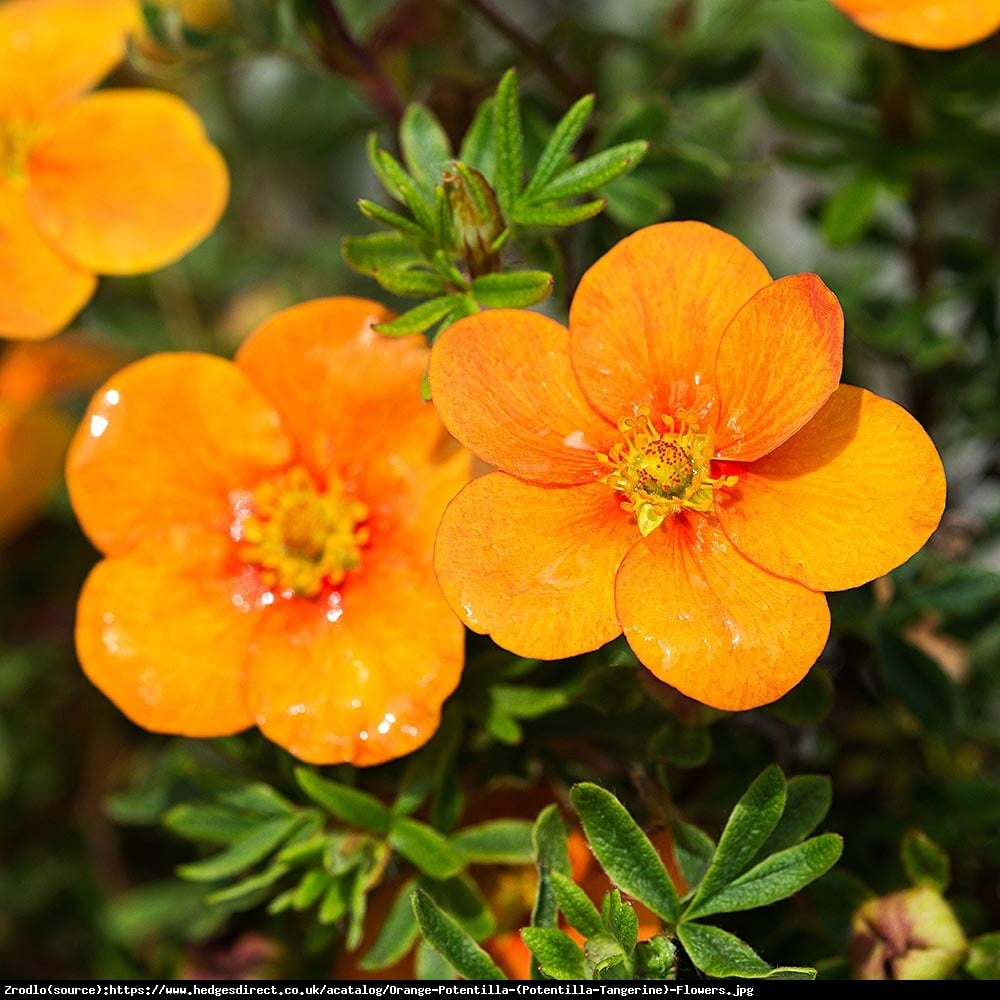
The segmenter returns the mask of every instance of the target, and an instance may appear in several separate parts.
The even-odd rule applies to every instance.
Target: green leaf
[[[261,823],[234,841],[228,849],[205,860],[179,866],[177,870],[181,877],[193,881],[216,881],[234,876],[260,861],[276,849],[295,829],[299,823],[299,816],[278,817]]]
[[[705,726],[697,726],[683,725],[675,720],[670,720],[653,734],[647,744],[647,756],[654,760],[661,760],[679,767],[698,767],[707,760],[711,752],[711,737],[709,729]]]
[[[635,176],[621,176],[597,192],[607,198],[607,212],[615,221],[629,229],[641,228],[666,218],[673,209],[673,200],[668,193],[647,181]]]
[[[411,948],[419,935],[419,929],[411,902],[411,896],[416,887],[416,881],[411,879],[403,884],[382,924],[379,929],[377,937],[371,947],[358,963],[360,969],[368,971],[380,971],[398,962]]]
[[[405,239],[399,233],[379,232],[361,236],[347,237],[342,241],[341,248],[344,260],[353,270],[373,276],[379,270],[399,270],[424,260],[423,256]]]
[[[462,851],[451,845],[446,838],[428,824],[404,816],[394,819],[388,835],[388,844],[430,878],[445,880],[457,874],[465,867],[466,859]]]
[[[539,878],[537,893],[531,917],[532,927],[555,927],[558,913],[557,902],[551,878],[553,871],[569,878],[571,871],[565,826],[557,806],[551,804],[540,813],[533,827],[532,836],[535,860]]]
[[[288,866],[280,863],[275,864],[258,874],[243,880],[207,896],[205,900],[209,905],[218,905],[235,901],[243,898],[271,885],[283,876],[290,870]]]
[[[815,970],[789,967],[773,969],[742,940],[719,928],[692,923],[682,923],[677,930],[678,936],[692,963],[705,974],[715,978],[737,977],[758,979],[775,978],[815,979]]]
[[[1000,980],[1000,932],[990,932],[970,940],[968,954],[964,968],[970,975],[979,980]]]
[[[388,336],[403,336],[421,333],[437,322],[454,312],[456,305],[456,299],[463,296],[448,295],[439,297],[420,304],[393,320],[380,324],[376,328],[379,333]]]
[[[635,960],[637,968],[636,973],[637,978],[653,979],[662,980],[674,977],[676,961],[676,949],[671,941],[662,935],[658,935],[637,945]]]
[[[494,166],[493,187],[502,210],[507,214],[514,206],[521,189],[522,161],[522,138],[517,75],[515,69],[510,69],[503,76],[498,86],[493,107],[493,126]]]
[[[603,932],[603,925],[600,914],[586,893],[568,877],[558,872],[552,871],[549,876],[559,908],[570,925],[587,938]]]
[[[266,817],[287,816],[294,812],[295,808],[288,800],[269,785],[262,782],[254,782],[221,792],[218,796],[219,802],[230,807]]]
[[[580,204],[562,207],[545,205],[537,206],[522,206],[509,213],[508,218],[518,225],[551,228],[567,227],[591,219],[602,211],[606,205],[606,198]]]
[[[622,900],[620,892],[615,889],[605,895],[605,909],[607,926],[626,954],[631,954],[637,942],[638,936],[638,919],[632,906]]]
[[[471,980],[502,980],[506,978],[486,952],[447,915],[437,905],[425,892],[417,888],[412,895],[412,905],[419,928],[427,942],[451,964],[462,977]]]
[[[786,798],[786,781],[777,765],[770,765],[753,783],[734,808],[723,831],[713,859],[688,909],[689,913],[694,911],[702,901],[712,896],[730,882],[754,856],[776,827],[784,809]]]
[[[255,817],[220,805],[195,803],[181,803],[168,811],[163,818],[163,825],[172,832],[191,840],[220,844],[231,842],[247,832],[256,822]]]
[[[435,880],[423,875],[418,881],[418,887],[429,895],[437,905],[461,926],[464,931],[477,941],[481,941],[493,934],[496,928],[496,921],[488,904],[475,882],[467,875],[463,874],[443,881]]]
[[[491,96],[480,104],[463,139],[458,158],[462,163],[477,170],[488,178],[494,174],[493,116],[494,100]]]
[[[292,866],[300,865],[304,862],[321,859],[328,840],[325,835],[315,835],[306,840],[296,843],[287,845],[275,856],[278,862]]]
[[[950,861],[947,853],[919,829],[906,832],[901,845],[901,857],[908,879],[913,886],[929,886],[943,894],[950,883]]]
[[[463,716],[456,706],[446,706],[436,733],[430,742],[410,756],[400,784],[400,789],[392,808],[394,815],[406,815],[412,813],[424,803],[431,792],[439,789],[460,745],[463,729]]]
[[[543,188],[556,174],[582,133],[592,113],[595,101],[594,95],[590,94],[581,98],[573,105],[556,126],[538,161],[535,171],[523,193],[523,199],[529,199],[534,192]]]
[[[588,939],[584,946],[586,958],[594,971],[594,978],[603,978],[600,974],[607,970],[621,965],[626,962],[627,957],[622,945],[616,938],[606,932],[602,932],[595,936]],[[611,978],[622,978],[618,976]]]
[[[469,862],[491,864],[521,864],[530,862],[533,858],[532,835],[532,825],[526,821],[510,819],[501,819],[463,828],[451,836],[450,842],[453,847],[462,852]]]
[[[390,810],[377,799],[363,791],[324,779],[306,768],[298,767],[295,771],[295,777],[302,791],[313,801],[332,815],[351,825],[381,835],[388,833],[391,823]]]
[[[430,271],[413,269],[400,270],[380,269],[372,273],[376,280],[382,287],[393,294],[401,296],[424,298],[441,295],[445,290],[445,283],[440,276]]]
[[[384,188],[394,199],[400,202],[404,201],[403,195],[396,185],[392,176],[386,172],[380,157],[380,149],[378,137],[375,132],[370,132],[367,138],[366,145],[366,153],[370,166]]]
[[[520,933],[524,942],[538,963],[545,975],[557,980],[581,980],[585,978],[585,966],[583,953],[573,940],[564,932],[556,928],[544,927],[531,927],[522,929]]]
[[[359,210],[366,218],[390,227],[398,231],[423,240],[427,239],[429,234],[424,231],[418,224],[407,218],[366,199],[359,199],[357,203]]]
[[[934,660],[885,627],[877,627],[877,646],[886,686],[904,701],[907,706],[930,730],[948,730],[956,727],[961,715],[961,699],[958,689]]]
[[[785,809],[776,827],[757,854],[756,858],[764,858],[804,840],[826,817],[832,801],[832,791],[830,778],[819,775],[803,775],[791,778],[787,784]]]
[[[834,865],[842,853],[842,840],[837,834],[825,834],[772,855],[713,894],[701,896],[696,905],[689,906],[684,919],[693,919],[716,913],[743,911],[767,905],[793,895],[806,885],[818,878]]]
[[[426,234],[431,235],[435,232],[435,219],[430,203],[415,183],[391,153],[385,150],[379,150],[378,158],[384,172],[391,179],[406,205],[410,210],[416,222]]]
[[[881,185],[878,178],[863,175],[847,183],[825,204],[820,220],[820,229],[827,242],[833,246],[842,246],[856,242],[866,229],[871,219]]]
[[[523,205],[530,206],[577,196],[592,191],[637,166],[648,150],[648,142],[639,141],[621,144],[594,155],[566,169],[543,187],[536,190],[531,197],[523,198]]]
[[[420,939],[414,954],[414,973],[416,980],[421,981],[445,982],[457,980],[460,976],[447,960],[430,946],[425,940]]]
[[[329,925],[340,919],[347,911],[349,903],[349,894],[352,887],[352,881],[341,877],[333,879],[330,883],[321,901],[317,911],[317,920],[322,925]]]
[[[321,869],[311,869],[304,874],[296,888],[293,900],[293,908],[299,912],[309,908],[323,896],[333,882],[333,877]]]
[[[480,305],[493,308],[523,308],[537,303],[548,297],[551,292],[554,282],[553,276],[544,271],[515,271],[511,272],[484,275],[473,280],[471,290],[473,296]]]
[[[833,684],[829,671],[817,664],[807,674],[805,678],[777,701],[765,707],[767,713],[798,726],[815,725],[824,720],[832,708],[834,695]]]
[[[428,195],[432,194],[435,186],[440,180],[445,166],[453,155],[450,141],[436,116],[424,104],[412,103],[406,107],[400,124],[399,137],[401,149],[406,166],[412,176]]]
[[[580,783],[573,788],[570,795],[594,854],[615,885],[644,904],[666,922],[672,924],[677,921],[680,911],[679,900],[674,886],[654,847],[620,802],[609,792],[592,783]]]
[[[504,713],[518,718],[531,719],[548,714],[565,706],[570,699],[564,688],[546,688],[506,685],[494,685],[491,689],[491,696],[495,705]]]
[[[697,827],[682,821],[677,821],[671,826],[674,842],[674,849],[680,870],[691,891],[696,889],[710,865],[716,849],[715,841]]]

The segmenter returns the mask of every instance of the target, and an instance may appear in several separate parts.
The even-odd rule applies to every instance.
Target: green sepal
[[[568,227],[588,220],[599,214],[606,207],[606,198],[577,205],[561,206],[540,205],[536,206],[519,206],[507,217],[517,225],[547,228]]]
[[[531,206],[581,195],[594,190],[638,166],[650,146],[645,140],[621,144],[596,154],[564,170],[544,186],[539,188],[529,197],[525,196],[520,204]]]
[[[327,780],[305,768],[299,766],[295,771],[295,778],[303,792],[313,801],[332,815],[349,824],[379,835],[388,833],[391,823],[391,814],[388,808],[376,798],[361,790]]]
[[[459,974],[470,980],[502,980],[506,977],[489,956],[454,920],[442,911],[426,892],[416,889],[411,897],[414,914],[421,932],[428,944],[444,957]]]
[[[554,282],[552,275],[542,271],[513,271],[515,272],[488,274],[474,279],[471,286],[471,293],[480,305],[493,308],[523,308],[540,302],[550,295]]]
[[[635,510],[637,525],[643,537],[647,537],[661,525],[667,516],[665,512],[659,512],[653,504],[639,503]]]
[[[553,927],[530,927],[520,930],[521,937],[545,975],[555,980],[581,980],[586,978],[584,955],[578,946],[565,932]]]
[[[558,172],[582,133],[593,111],[595,98],[592,93],[579,99],[562,118],[556,126],[538,161],[534,172],[522,195],[523,200],[528,201],[535,192],[543,189]]]
[[[1000,932],[989,932],[972,939],[969,943],[969,949],[964,968],[974,979],[991,981],[1000,980]]]
[[[901,858],[908,878],[912,886],[928,886],[943,894],[949,885],[951,877],[950,860],[946,852],[922,831],[910,830],[905,835],[901,844]]]

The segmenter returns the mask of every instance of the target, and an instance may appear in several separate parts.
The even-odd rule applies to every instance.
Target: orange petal
[[[139,4],[131,0],[9,0],[0,5],[0,116],[18,115],[35,116],[67,102],[97,84],[125,55],[127,34],[141,22]]]
[[[363,480],[384,471],[387,462],[402,473],[432,453],[448,451],[449,440],[433,407],[421,400],[420,387],[427,366],[428,350],[422,338],[389,339],[378,334],[371,327],[392,317],[385,307],[373,301],[346,297],[314,300],[282,311],[263,324],[240,348],[235,361],[279,411],[302,453],[301,457],[319,474],[334,470],[347,480]]]
[[[843,316],[836,298],[816,275],[802,274],[779,279],[761,290],[739,311],[725,331],[716,360],[716,380],[719,396],[718,432],[715,441],[717,455],[747,462],[766,454],[793,435],[825,404],[838,385],[842,368]]]
[[[598,648],[621,633],[614,605],[614,573],[639,532],[621,510],[616,493],[602,483],[559,488],[525,483],[501,472],[471,481],[450,504],[441,521],[435,551],[435,567],[446,599],[472,630],[490,634],[498,644],[523,656],[551,659],[569,656]]]
[[[593,411],[582,394],[570,364],[568,331],[547,317],[522,310],[490,310],[462,320],[444,331],[433,348],[430,375],[434,401],[445,423],[455,436],[489,464],[519,477],[549,484],[566,484],[592,481],[600,472],[594,451],[603,451],[618,436],[614,428]]]
[[[729,543],[714,518],[699,515],[688,519],[681,515],[634,546],[618,571],[616,589],[617,610],[629,644],[651,673],[688,696],[716,708],[731,711],[754,708],[781,697],[801,680],[822,652],[829,630],[830,619],[824,595],[773,575],[750,563]]]
[[[79,601],[76,628],[76,647],[81,664],[89,679],[133,721],[152,731],[191,736],[218,736],[238,732],[254,722],[244,699],[244,664],[259,614],[253,580],[233,558],[229,539],[195,529],[152,538],[127,555],[107,559],[98,564],[87,579]]]
[[[228,173],[221,155],[206,137],[200,120],[187,104],[170,94],[145,90],[99,92],[77,102],[52,121],[52,129],[31,148],[28,167],[30,208],[37,223],[51,243],[82,267],[106,274],[132,274],[153,270],[179,258],[207,236],[216,226],[228,198]]]
[[[948,3],[937,0],[831,0],[837,7],[868,31],[880,37],[917,47],[932,49],[951,49],[965,46],[990,36],[1000,28],[1000,4],[995,0],[964,0]]]
[[[41,511],[60,478],[65,452],[72,433],[72,426],[60,413],[40,406],[32,408],[12,407],[0,402],[0,541],[11,537],[33,520]]]
[[[378,550],[372,545],[365,553],[362,565],[330,599],[278,601],[263,618],[248,665],[247,697],[263,733],[300,759],[315,763],[375,764],[407,754],[425,743],[438,727],[441,705],[458,683],[464,657],[464,630],[442,599],[429,565],[409,561],[391,548]]]
[[[944,507],[946,485],[941,463],[933,444],[918,423],[903,408],[864,389],[842,385],[813,419],[783,446],[750,466],[725,466],[740,477],[736,487],[720,492],[719,519],[731,542],[749,558],[766,569],[819,590],[839,590],[860,585],[895,568],[919,549],[937,525]]]
[[[67,479],[72,503],[83,528],[96,546],[110,555],[126,551],[146,536],[174,525],[200,524],[226,538],[233,520],[231,493],[252,488],[261,477],[286,465],[293,455],[279,417],[235,364],[219,358],[197,353],[168,353],[150,356],[119,371],[97,392],[74,438],[67,464]]]
[[[649,405],[654,412],[675,414],[681,408],[707,417],[712,409],[714,363],[720,339],[728,323],[751,296],[770,281],[768,272],[752,253],[735,238],[699,222],[669,222],[645,228],[622,240],[584,274],[569,312],[572,362],[585,394],[595,408],[614,422],[640,405]]]
[[[28,212],[23,191],[0,180],[0,336],[34,339],[50,336],[68,324],[93,295],[96,285],[94,276],[59,256],[43,238]]]

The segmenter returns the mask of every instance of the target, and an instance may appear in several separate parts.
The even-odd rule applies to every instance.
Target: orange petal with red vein
[[[0,401],[0,541],[13,536],[41,512],[60,479],[66,448],[72,435],[72,426],[67,419],[55,411],[41,406],[32,408],[11,407]]]
[[[434,402],[447,428],[485,462],[521,478],[554,485],[594,481],[601,468],[595,457],[618,436],[615,428],[592,410],[581,391],[569,362],[569,334],[565,328],[548,318],[525,310],[494,309],[461,320],[440,334],[432,352],[430,375]]]
[[[108,553],[125,552],[147,536],[172,525],[200,524],[226,537],[233,520],[233,494],[240,489],[251,489],[260,478],[281,468],[291,460],[293,452],[276,413],[235,364],[208,354],[168,353],[148,357],[119,371],[97,392],[75,436],[67,462],[67,480],[73,506],[84,530],[97,547]]]
[[[602,483],[568,487],[546,487],[523,482],[504,473],[494,473],[472,481],[451,503],[442,518],[435,549],[435,566],[441,586],[451,606],[474,631],[490,634],[498,644],[522,656],[552,659],[570,656],[598,648],[621,633],[614,602],[614,574],[626,553],[639,536],[634,523],[619,507],[620,496]]]
[[[186,103],[170,94],[145,90],[99,92],[86,97],[54,118],[50,130],[32,146],[28,163],[30,212],[49,241],[81,267],[105,274],[132,274],[157,269],[185,254],[213,230],[225,208],[229,187],[227,167],[218,150],[207,139],[200,119]]]
[[[0,181],[0,335],[13,338],[36,339],[50,336],[66,326],[91,298],[96,287],[96,277],[58,255],[44,239],[29,214],[22,189]]]
[[[944,507],[946,485],[942,465],[933,444],[919,424],[903,408],[866,390],[844,385],[802,430],[775,451],[749,466],[726,465],[724,471],[739,474],[738,486],[720,493],[718,516],[728,537],[746,556],[768,570],[820,590],[838,590],[858,586],[897,567],[921,547],[938,524]]]
[[[795,686],[815,663],[828,637],[830,618],[824,595],[758,568],[730,544],[714,519],[703,516],[688,520],[679,515],[632,548],[618,572],[616,584],[617,609],[627,640],[641,661],[656,676],[688,696],[716,708],[733,711],[753,708],[776,700]]]
[[[342,297],[315,300],[284,310],[267,321],[244,342],[235,361],[279,411],[302,453],[302,457],[319,476],[332,470],[350,482],[371,476],[373,462],[382,470],[386,463],[401,468],[408,462],[449,451],[449,440],[433,407],[421,399],[420,388],[430,352],[422,338],[391,339],[377,334],[372,327],[393,317],[385,307],[376,302],[358,298]]]
[[[439,724],[441,705],[457,685],[464,658],[464,630],[444,602],[429,566],[403,562],[393,550],[370,548],[363,553],[361,569],[347,577],[340,592],[324,600],[281,600],[268,610],[256,635],[248,662],[247,697],[257,724],[266,736],[300,759],[314,763],[376,764],[414,751],[431,737]]]
[[[0,116],[18,116],[35,117],[71,100],[97,84],[124,56],[127,35],[141,22],[139,4],[132,0],[9,0],[0,5]]]
[[[767,454],[794,434],[824,405],[839,384],[842,367],[843,339],[843,316],[837,299],[815,274],[801,274],[780,279],[760,290],[736,315],[724,333],[716,363],[719,410],[715,448],[719,456],[748,462]]]
[[[260,591],[249,572],[233,560],[230,540],[198,529],[178,529],[149,539],[127,555],[105,559],[94,568],[83,587],[78,607],[75,644],[84,672],[131,720],[152,731],[192,736],[217,736],[235,733],[254,723],[244,698],[244,662],[261,609],[257,605]]]
[[[830,0],[841,10],[866,30],[877,36],[916,47],[945,50],[965,46],[990,36],[1000,28],[1000,4],[995,0],[962,0],[948,3],[941,0]]]
[[[572,362],[585,395],[599,412],[615,422],[639,405],[649,405],[654,412],[675,414],[679,408],[689,410],[706,419],[713,410],[715,357],[723,331],[745,302],[772,279],[758,259],[737,239],[700,222],[669,222],[642,229],[618,243],[585,273],[576,292],[570,312],[570,346]]]

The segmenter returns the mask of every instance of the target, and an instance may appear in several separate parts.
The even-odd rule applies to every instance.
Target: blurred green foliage
[[[562,317],[581,272],[629,230],[666,217],[703,219],[738,235],[776,274],[816,270],[839,296],[847,318],[845,378],[902,401],[933,435],[949,471],[949,510],[927,548],[886,579],[831,597],[834,631],[818,666],[778,704],[732,717],[685,700],[641,669],[623,642],[558,665],[516,659],[471,636],[466,674],[435,740],[413,758],[371,769],[304,770],[256,734],[215,741],[174,740],[137,731],[80,675],[71,644],[74,599],[94,556],[60,496],[37,525],[5,544],[0,566],[0,965],[8,976],[168,976],[214,971],[320,977],[392,966],[415,945],[418,920],[432,944],[459,931],[477,941],[530,924],[527,909],[505,912],[496,880],[560,849],[559,815],[528,828],[544,804],[575,805],[599,861],[617,881],[616,864],[601,847],[600,823],[672,829],[681,870],[696,893],[686,904],[688,917],[712,914],[713,924],[686,923],[681,952],[709,974],[779,963],[845,976],[851,915],[860,902],[910,882],[944,891],[972,944],[962,976],[997,978],[1000,703],[1000,300],[1000,221],[997,39],[955,52],[919,52],[866,36],[824,0],[647,0],[635,4],[462,0],[237,0],[230,22],[198,33],[167,17],[151,23],[163,51],[155,58],[141,52],[113,80],[173,88],[197,105],[233,171],[232,205],[217,232],[181,262],[151,276],[106,279],[80,321],[135,354],[190,347],[228,354],[255,325],[279,308],[318,294],[378,295],[401,311],[413,305],[370,280],[347,239],[365,229],[356,203],[381,204],[366,150],[370,133],[432,191],[409,144],[445,142],[492,182],[501,209],[516,221],[516,169],[504,180],[462,146],[508,67],[517,66],[523,163],[539,164],[557,122],[594,93],[594,110],[571,147],[577,161],[623,144],[648,143],[648,153],[628,176],[593,180],[604,211],[587,222],[523,241],[529,220],[502,243],[504,276],[545,271],[555,279],[545,310]],[[677,970],[674,949],[636,951],[628,914],[614,892],[591,913],[560,866],[546,863],[533,924],[556,934],[556,910],[607,947],[573,952],[551,933],[525,937],[542,970],[579,973],[629,964],[657,977]],[[845,853],[835,869],[761,919],[715,903],[771,853],[794,849],[829,809]],[[720,854],[738,814],[725,819],[757,773],[776,761],[791,778],[767,835],[720,876]],[[650,858],[651,880],[617,885],[673,922],[678,911]],[[435,978],[453,974],[430,947],[418,945],[410,972]],[[553,184],[570,169],[567,148],[554,166]]]

